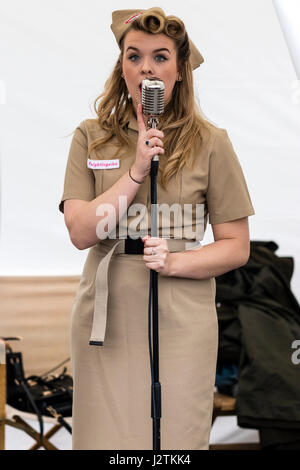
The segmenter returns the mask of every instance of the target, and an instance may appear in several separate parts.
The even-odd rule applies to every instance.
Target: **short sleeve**
[[[66,168],[63,194],[59,205],[59,209],[63,214],[64,210],[64,201],[68,199],[80,199],[89,201],[95,198],[95,180],[93,170],[87,167],[88,152],[87,147],[87,136],[84,121],[75,129],[70,148]]]
[[[215,224],[227,222],[237,219],[255,214],[250,197],[242,169],[227,133],[226,129],[218,129],[218,133],[210,156],[208,187],[206,195],[206,199],[209,216],[209,224]]]

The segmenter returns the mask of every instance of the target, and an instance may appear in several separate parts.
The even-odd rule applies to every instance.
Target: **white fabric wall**
[[[70,242],[62,214],[57,210],[62,192],[65,168],[71,137],[67,137],[83,119],[94,117],[93,101],[101,93],[105,81],[117,58],[118,49],[110,27],[112,10],[127,8],[148,8],[158,3],[144,0],[126,2],[114,0],[108,3],[97,0],[11,0],[0,5],[0,102],[1,212],[1,252],[0,275],[52,275],[77,274],[81,272],[87,251],[79,252]],[[167,14],[176,14],[184,20],[191,37],[206,60],[194,74],[196,90],[205,116],[218,126],[227,129],[244,171],[256,214],[249,218],[252,240],[274,240],[279,246],[278,255],[294,257],[296,266],[292,284],[293,293],[300,299],[300,282],[299,207],[300,103],[295,71],[271,0],[196,0],[184,2],[171,0],[161,0],[159,4]],[[210,225],[203,242],[213,241]]]

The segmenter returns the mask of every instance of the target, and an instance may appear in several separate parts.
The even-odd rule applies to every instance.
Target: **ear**
[[[182,64],[178,64],[177,71],[177,76],[176,81],[182,81]]]

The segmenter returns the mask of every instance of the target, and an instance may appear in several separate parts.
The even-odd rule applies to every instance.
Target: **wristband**
[[[134,179],[131,174],[131,167],[129,170],[129,175],[132,180],[136,183],[138,184],[142,184],[144,182],[140,182]]]

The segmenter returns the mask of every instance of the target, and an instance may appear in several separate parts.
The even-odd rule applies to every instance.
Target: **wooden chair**
[[[212,426],[217,417],[222,416],[236,416],[236,398],[222,394],[216,391],[214,395],[214,400],[212,420]],[[233,443],[231,444],[212,444],[209,446],[209,450],[260,450],[260,443]]]
[[[41,447],[43,447],[47,450],[60,450],[49,441],[49,439],[64,426],[56,421],[59,414],[54,418],[43,416],[43,420],[54,424],[43,436],[42,440],[40,440],[40,435],[24,418],[29,420],[36,419],[36,415],[18,410],[7,405],[6,402],[6,344],[5,340],[0,338],[0,450],[5,450],[5,425],[8,425],[23,431],[37,442],[27,450],[37,450]],[[7,416],[7,411],[9,411],[9,416]]]
[[[25,420],[32,420],[36,419],[36,415],[30,413],[20,412],[13,408],[7,406],[6,410],[9,410],[9,417],[7,416],[3,421],[5,425],[8,425],[23,431],[33,439],[37,442],[27,450],[37,450],[41,447],[43,447],[47,450],[59,450],[54,444],[49,441],[50,438],[62,428],[62,425],[58,423],[54,419],[47,417],[47,421],[53,423],[52,427],[44,434],[42,441],[40,441],[40,434]],[[13,414],[16,412],[21,414]],[[45,422],[45,417],[43,417],[43,418]]]

